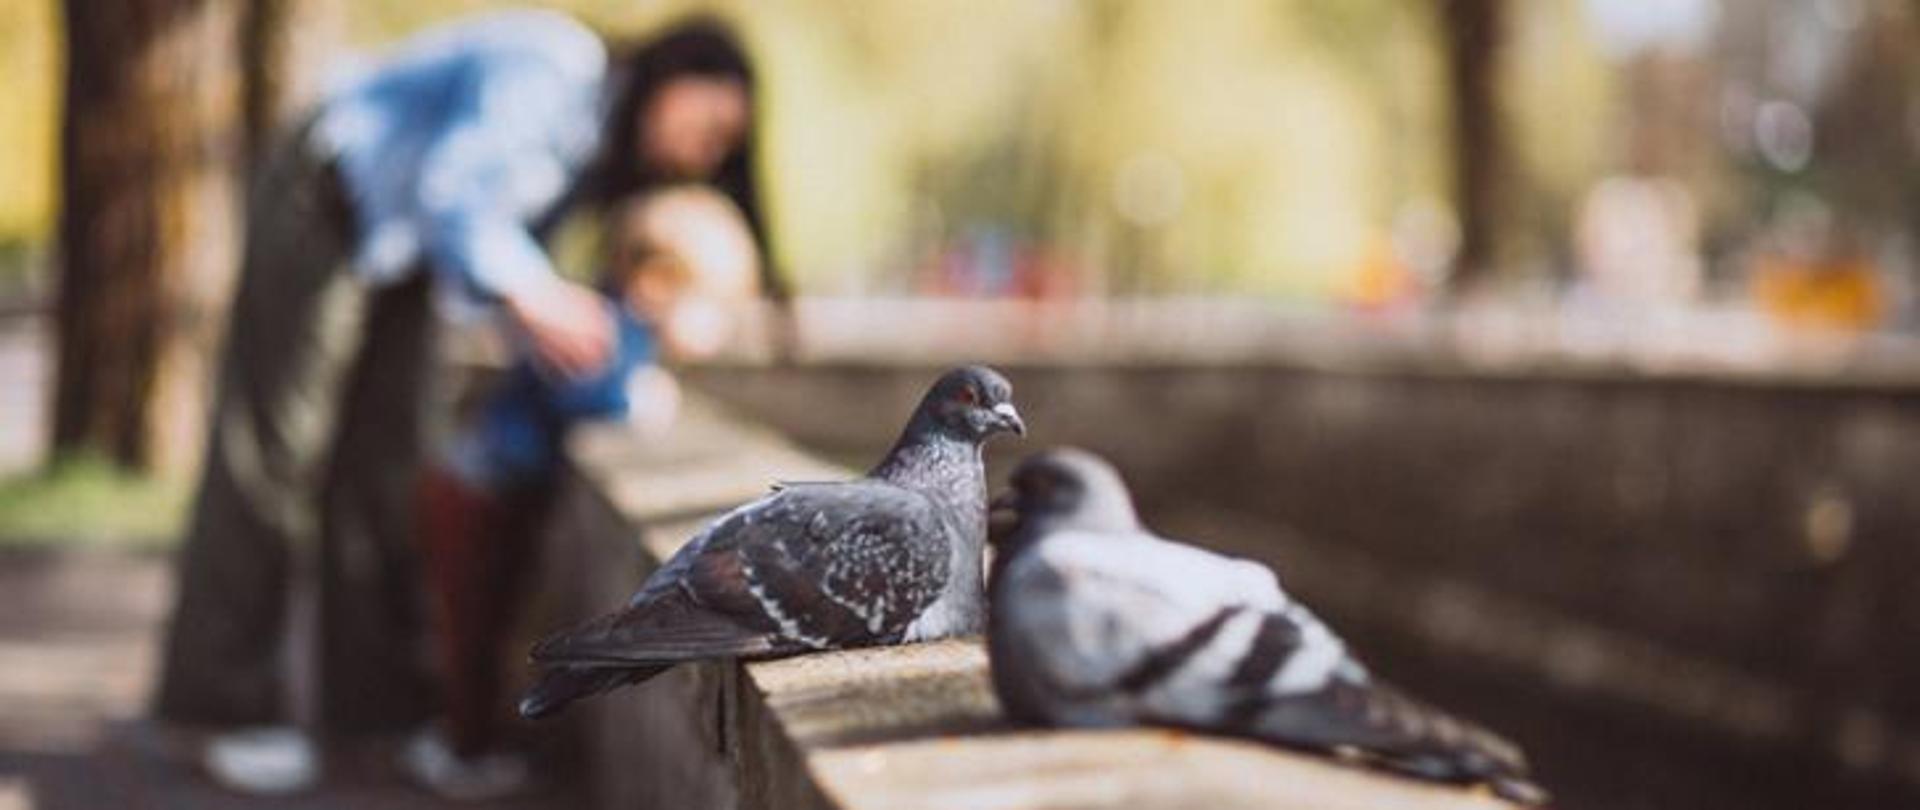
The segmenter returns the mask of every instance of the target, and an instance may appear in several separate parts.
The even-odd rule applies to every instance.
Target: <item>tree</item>
[[[1454,192],[1462,237],[1449,285],[1457,292],[1483,281],[1497,257],[1495,243],[1505,178],[1504,147],[1497,88],[1500,51],[1506,9],[1503,0],[1436,0],[1446,57],[1452,120]]]
[[[66,0],[67,78],[62,132],[60,258],[56,312],[58,352],[51,446],[55,455],[98,454],[133,468],[180,469],[197,459],[213,361],[237,256],[236,191],[250,151],[258,152],[293,100],[305,100],[307,67],[323,49],[308,44],[328,41],[330,0]]]
[[[204,412],[206,353],[217,331],[216,305],[234,256],[232,210],[238,100],[234,52],[236,8],[231,0],[68,0],[65,5],[68,64],[62,138],[62,192],[57,308],[58,367],[53,412],[55,454],[93,451],[135,468],[176,463],[185,449],[169,443],[171,430]]]

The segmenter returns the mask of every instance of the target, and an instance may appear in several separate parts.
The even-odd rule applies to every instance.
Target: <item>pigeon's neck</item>
[[[1013,562],[1029,553],[1054,531],[1057,521],[1031,516],[1023,516],[1019,523],[1009,529],[995,541],[994,552],[989,581],[1000,581],[999,572]]]
[[[1129,508],[1126,512],[1110,512],[1102,514],[1033,512],[1022,515],[1019,523],[1009,529],[1003,537],[996,542],[992,578],[997,579],[997,573],[1008,564],[1030,552],[1048,539],[1066,532],[1129,533],[1143,531],[1142,527]]]
[[[870,476],[919,493],[934,502],[958,539],[952,546],[952,574],[939,601],[908,630],[908,640],[925,640],[983,632],[986,608],[982,566],[987,533],[986,483],[980,444],[936,430],[916,430],[911,427]]]
[[[979,443],[937,431],[908,430],[869,476],[922,493],[947,508],[945,512],[956,517],[966,538],[983,543],[985,538],[986,496],[985,473]]]

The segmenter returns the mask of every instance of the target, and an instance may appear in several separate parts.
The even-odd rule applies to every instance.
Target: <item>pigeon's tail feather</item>
[[[544,670],[539,679],[524,695],[518,705],[519,712],[525,719],[536,720],[556,714],[575,701],[625,686],[640,683],[664,671],[669,667],[663,665],[637,668],[585,667],[560,666]]]
[[[518,706],[523,717],[534,719],[554,714],[576,700],[646,680],[679,662],[710,658],[752,656],[774,649],[766,633],[754,631],[690,602],[677,588],[665,595],[592,620],[567,631],[547,637],[533,648],[530,658],[543,670],[539,681],[529,689]]]
[[[1253,716],[1256,735],[1283,743],[1357,753],[1359,757],[1380,767],[1430,780],[1466,784],[1483,784],[1508,800],[1530,806],[1541,806],[1550,799],[1546,791],[1530,780],[1526,761],[1518,746],[1487,730],[1459,719],[1386,686],[1337,681],[1318,692],[1273,700]]]
[[[1530,779],[1522,777],[1500,777],[1487,781],[1494,794],[1510,802],[1528,807],[1545,808],[1552,799],[1551,794],[1543,787]]]
[[[651,666],[711,658],[756,656],[775,651],[774,639],[767,632],[746,627],[731,617],[720,615],[692,603],[677,589],[661,598],[597,618],[569,630],[552,635],[535,645],[530,654],[534,662],[550,666],[569,665],[606,665]]]

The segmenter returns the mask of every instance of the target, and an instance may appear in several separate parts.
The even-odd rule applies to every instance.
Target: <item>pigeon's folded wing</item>
[[[943,526],[925,497],[881,484],[858,482],[840,485],[807,485],[785,489],[722,518],[654,578],[628,608],[541,643],[532,653],[537,662],[664,663],[716,657],[747,657],[891,641],[939,594],[951,562]]]
[[[836,485],[812,484],[792,486],[767,499],[762,508],[732,516],[716,529],[702,562],[691,569],[686,581],[696,597],[729,613],[744,613],[769,619],[783,638],[816,648],[897,642],[910,624],[943,593],[949,578],[955,540],[936,506],[923,495],[885,483],[864,481]]]
[[[1209,645],[1236,615],[1280,598],[1268,575],[1265,587],[1232,580],[1245,577],[1236,563],[1143,535],[1127,536],[1064,533],[1051,539],[1046,547],[1007,569],[1009,602],[1020,607],[1008,618],[1020,626],[1014,631],[1044,648],[1035,650],[1034,660],[1048,671],[1043,674],[1065,694],[1081,690],[1139,692],[1154,685]]]

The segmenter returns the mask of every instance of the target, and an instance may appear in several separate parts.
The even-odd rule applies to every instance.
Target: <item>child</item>
[[[556,473],[568,428],[581,420],[621,418],[658,430],[671,421],[678,390],[656,364],[661,353],[681,358],[712,353],[726,338],[731,323],[725,306],[756,295],[758,257],[744,219],[728,199],[702,187],[679,187],[646,194],[623,205],[613,217],[601,287],[618,322],[618,345],[605,369],[569,380],[522,356],[483,400],[476,419],[462,427],[419,485],[418,534],[443,687],[443,719],[409,743],[402,762],[422,784],[449,798],[484,799],[519,791],[530,775],[524,757],[500,749],[495,723],[507,704],[501,696],[502,647],[520,603],[518,573],[526,568],[541,509]]]

